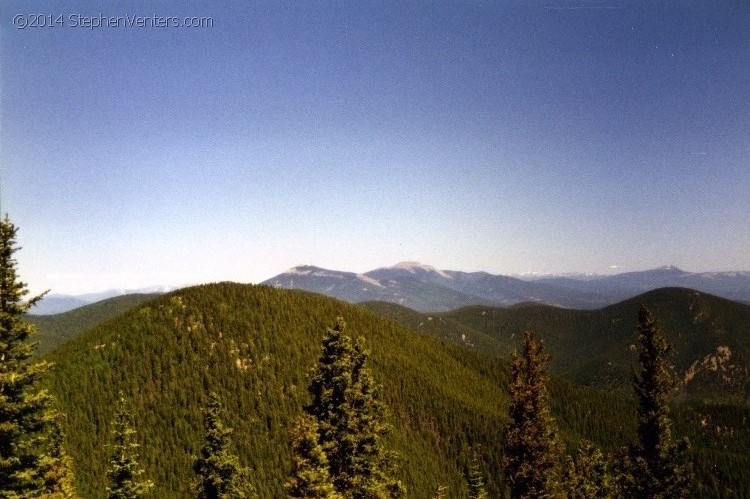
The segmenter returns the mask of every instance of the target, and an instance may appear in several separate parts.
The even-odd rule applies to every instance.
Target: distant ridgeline
[[[605,276],[539,276],[523,279],[484,272],[463,272],[437,269],[414,262],[405,262],[392,267],[381,268],[361,274],[324,269],[312,266],[295,267],[264,282],[268,285],[288,289],[298,289],[316,292],[354,303],[370,301],[391,302],[424,312],[448,311],[471,305],[507,306],[525,302],[544,304],[576,309],[595,309],[619,302],[651,290],[666,287],[679,287],[688,288],[736,301],[750,301],[750,272],[690,273],[671,266],[652,270]]]
[[[536,306],[499,309],[486,306],[472,307],[445,314],[425,315],[394,305],[367,304],[372,311],[315,294],[248,285],[218,284],[188,288],[141,303],[58,346],[48,357],[56,366],[49,383],[67,417],[68,449],[74,461],[80,493],[85,497],[100,497],[104,486],[112,418],[120,390],[130,402],[143,466],[155,484],[154,497],[185,497],[191,495],[192,463],[202,444],[202,407],[208,392],[216,392],[223,402],[236,451],[243,465],[250,468],[258,497],[282,497],[291,466],[290,430],[308,400],[308,373],[318,357],[324,333],[337,317],[344,317],[353,336],[365,336],[374,376],[382,385],[392,430],[385,443],[401,456],[395,475],[407,488],[409,497],[432,498],[438,484],[446,488],[450,497],[467,495],[467,474],[475,453],[491,498],[501,496],[501,430],[507,419],[507,353],[520,345],[520,330],[534,328],[552,356],[551,405],[564,441],[572,446],[585,437],[609,453],[635,439],[634,400],[626,391],[628,365],[638,362],[632,350],[638,302],[648,302],[675,345],[685,395],[673,412],[676,434],[690,437],[699,481],[693,489],[696,497],[722,497],[721,490],[731,490],[737,498],[750,495],[750,409],[747,402],[748,306],[684,290],[661,290],[599,311],[581,312]],[[605,391],[595,386],[617,387]]]
[[[146,295],[154,297],[160,294],[177,289],[170,286],[153,286],[148,288],[136,289],[113,289],[106,291],[79,295],[49,294],[45,295],[41,300],[31,307],[29,312],[33,315],[47,315],[64,313],[88,305],[101,302],[109,299],[127,295]]]
[[[39,353],[43,354],[50,351],[60,344],[83,332],[144,302],[160,296],[160,294],[126,294],[126,295],[105,299],[89,304],[77,307],[66,312],[49,315],[28,315],[26,319],[37,326],[37,334],[34,339],[39,341]]]

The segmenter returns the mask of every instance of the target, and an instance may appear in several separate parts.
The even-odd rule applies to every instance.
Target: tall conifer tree
[[[110,466],[106,473],[109,483],[107,490],[107,499],[139,499],[145,496],[153,486],[153,482],[142,478],[143,472],[137,463],[138,455],[137,450],[138,446],[134,438],[135,433],[131,414],[127,411],[125,398],[121,394],[115,416],[113,432],[114,438],[113,450],[110,460]]]
[[[204,417],[205,439],[200,456],[196,460],[193,468],[197,476],[194,487],[197,499],[244,499],[253,497],[253,489],[249,482],[248,471],[240,466],[238,457],[230,453],[230,442],[231,428],[227,428],[221,420],[222,406],[217,394],[211,393],[208,404],[204,410]]]
[[[553,497],[559,489],[559,461],[561,453],[556,438],[556,429],[549,407],[545,367],[550,357],[543,352],[543,342],[536,340],[533,332],[525,331],[523,337],[523,351],[520,357],[513,352],[510,368],[509,392],[511,400],[509,411],[510,420],[504,431],[504,455],[502,461],[506,480],[510,490],[511,499]]]
[[[51,366],[47,361],[32,361],[38,345],[29,341],[29,337],[34,331],[33,325],[23,321],[23,316],[41,297],[40,295],[25,302],[24,298],[28,293],[26,284],[20,281],[16,273],[16,263],[15,258],[17,229],[6,216],[0,223],[0,489],[6,498],[27,497],[36,495],[42,492],[44,468],[42,459],[47,449],[50,425],[54,413],[51,408],[52,397],[40,387],[40,382]]]
[[[376,384],[367,365],[368,354],[362,338],[354,341],[344,333],[345,323],[340,317],[335,327],[329,328],[323,342],[322,354],[312,375],[309,390],[313,399],[305,411],[315,418],[318,429],[318,440],[329,463],[329,474],[336,490],[345,497],[357,499],[364,498],[388,498],[403,497],[405,493],[402,484],[390,476],[394,467],[394,456],[383,448],[382,439],[389,429],[385,422],[386,410],[380,396],[380,386]]]
[[[657,322],[645,305],[640,309],[637,330],[639,346],[639,370],[633,370],[632,380],[638,402],[637,413],[637,424],[638,444],[622,451],[618,481],[625,496],[640,499],[682,498],[688,496],[688,487],[692,477],[692,470],[687,458],[688,443],[686,439],[675,443],[671,431],[672,423],[669,414],[669,403],[678,384],[671,364],[672,346],[668,343]]]

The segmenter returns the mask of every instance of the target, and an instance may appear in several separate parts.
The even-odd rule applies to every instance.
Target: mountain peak
[[[311,265],[298,265],[284,271],[283,274],[308,274],[312,271],[319,268]]]
[[[674,265],[666,265],[661,267],[655,270],[657,270],[666,271],[676,273],[684,273],[684,271],[676,266]]]

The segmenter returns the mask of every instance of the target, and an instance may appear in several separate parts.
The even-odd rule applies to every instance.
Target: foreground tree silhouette
[[[502,460],[505,477],[510,490],[510,498],[538,498],[554,496],[559,489],[559,467],[560,449],[556,439],[555,425],[550,413],[547,388],[547,376],[544,369],[549,360],[549,356],[543,353],[543,343],[536,340],[533,332],[525,331],[523,337],[523,351],[520,357],[513,352],[510,368],[509,395],[511,399],[509,411],[510,420],[503,431],[504,453]]]
[[[688,440],[674,442],[671,433],[671,420],[669,416],[669,402],[678,384],[671,363],[672,349],[651,313],[644,307],[640,309],[637,330],[639,346],[639,369],[632,374],[633,385],[638,400],[637,415],[638,444],[621,451],[621,464],[618,475],[618,481],[625,496],[639,499],[680,498],[688,496],[688,487],[692,477],[692,470],[687,460]]]
[[[382,439],[388,430],[385,420],[386,409],[380,397],[380,387],[375,383],[367,364],[368,353],[361,337],[355,342],[344,333],[345,323],[340,317],[335,327],[328,330],[323,342],[321,356],[312,374],[308,390],[312,396],[312,403],[306,407],[306,412],[315,419],[319,443],[328,462],[328,473],[336,491],[346,498],[390,498],[403,497],[406,493],[401,483],[390,476],[394,467],[394,456],[383,448]]]
[[[209,402],[204,411],[205,440],[200,455],[195,462],[193,468],[197,476],[194,487],[197,499],[245,499],[253,496],[254,491],[248,480],[248,471],[240,466],[237,456],[230,453],[230,437],[232,430],[225,427],[221,419],[222,407],[217,395],[213,392],[209,398]]]
[[[0,490],[5,498],[30,497],[41,493],[45,486],[45,473],[50,467],[58,465],[54,457],[48,454],[51,424],[54,418],[51,395],[40,387],[40,382],[51,366],[47,361],[32,361],[38,345],[28,340],[34,329],[32,325],[23,321],[23,316],[42,296],[23,301],[28,292],[26,284],[20,281],[16,273],[16,263],[15,258],[17,229],[7,217],[0,222]]]
[[[134,440],[135,431],[133,427],[132,416],[127,412],[125,400],[121,394],[115,416],[113,433],[114,437],[113,451],[110,460],[110,466],[106,473],[109,483],[107,490],[107,499],[138,499],[146,495],[153,486],[153,482],[141,478],[143,471],[137,463],[138,456],[137,449],[138,445]]]

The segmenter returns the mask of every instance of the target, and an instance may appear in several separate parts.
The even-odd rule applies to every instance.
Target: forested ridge
[[[28,315],[26,319],[37,327],[37,331],[34,340],[39,342],[38,353],[43,354],[49,352],[62,343],[87,330],[144,302],[159,296],[158,294],[144,294],[134,293],[103,300],[62,313],[49,315]]]
[[[102,443],[107,441],[113,402],[121,389],[130,400],[141,443],[142,463],[156,483],[155,496],[166,497],[185,494],[192,456],[196,454],[201,425],[200,409],[205,393],[216,391],[224,402],[239,456],[251,469],[260,497],[281,497],[283,482],[290,469],[289,431],[306,398],[307,375],[317,358],[323,333],[337,315],[345,317],[353,334],[364,336],[372,353],[373,370],[384,386],[384,396],[395,430],[389,435],[389,444],[398,450],[404,460],[399,472],[412,497],[427,497],[433,483],[444,481],[458,490],[463,486],[462,448],[475,439],[485,442],[488,466],[497,447],[493,438],[504,412],[502,389],[487,373],[501,377],[505,366],[489,358],[476,363],[473,354],[396,326],[361,309],[312,294],[272,290],[264,287],[222,284],[187,289],[128,312],[63,345],[49,357],[58,365],[50,381],[52,391],[59,394],[61,409],[68,414],[70,452],[75,461],[86,465],[78,468],[81,490],[87,497],[102,489],[106,458]]]
[[[374,302],[362,304],[379,315],[407,326],[481,352],[505,357],[518,347],[523,331],[534,330],[546,343],[552,356],[550,367],[552,372],[582,384],[630,393],[630,367],[634,360],[635,337],[633,331],[639,307],[645,303],[660,320],[669,341],[675,346],[674,359],[676,369],[683,382],[681,389],[682,396],[696,400],[747,405],[750,398],[750,306],[685,288],[661,288],[598,310],[575,310],[528,303],[506,308],[479,306],[465,307],[451,312],[424,314],[390,303]]]
[[[249,468],[259,497],[280,497],[291,466],[290,431],[307,400],[307,376],[318,357],[324,332],[340,316],[345,318],[353,335],[364,337],[370,350],[373,373],[383,385],[383,394],[393,428],[385,442],[400,455],[397,476],[405,484],[409,497],[432,497],[438,483],[449,491],[447,497],[465,497],[468,492],[466,473],[475,451],[491,497],[501,495],[500,434],[507,419],[507,360],[471,351],[391,323],[361,308],[309,293],[271,289],[266,287],[223,283],[185,289],[154,300],[129,311],[68,342],[47,357],[57,364],[48,383],[67,418],[69,451],[76,465],[79,490],[84,497],[95,497],[103,489],[114,404],[121,390],[130,401],[139,438],[141,463],[155,483],[154,497],[174,497],[189,494],[192,463],[201,443],[202,423],[201,409],[209,392],[216,392],[226,407],[228,425],[234,428],[233,439],[240,461]],[[691,437],[700,483],[692,489],[696,496],[716,497],[747,493],[748,435],[741,422],[749,416],[743,407],[694,404],[682,407],[675,415],[675,433]],[[582,387],[554,376],[551,381],[551,406],[564,442],[572,446],[585,437],[609,453],[633,440],[635,429],[633,397]]]

